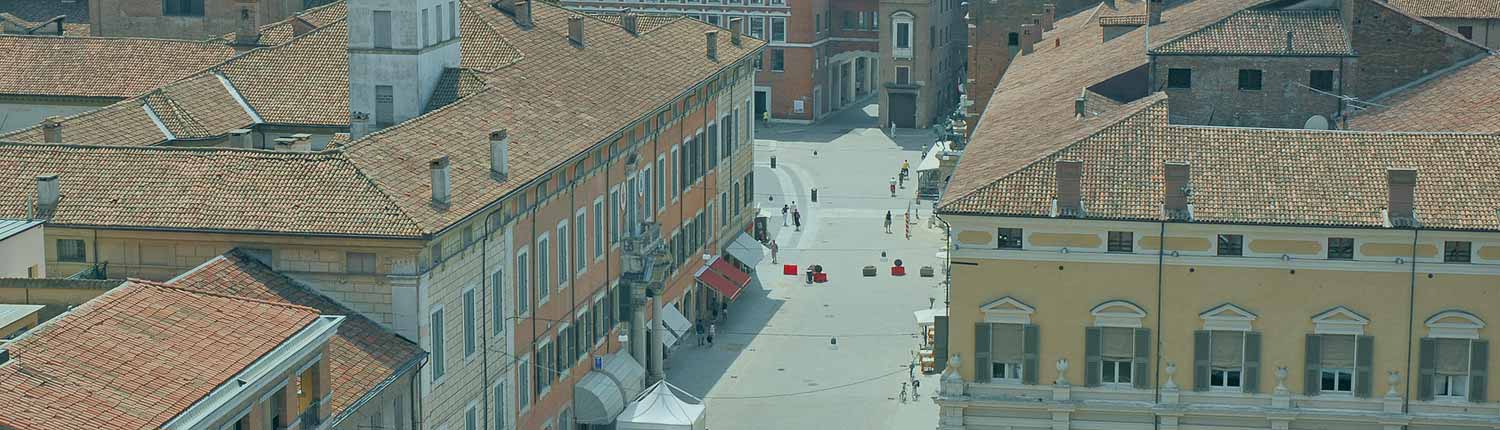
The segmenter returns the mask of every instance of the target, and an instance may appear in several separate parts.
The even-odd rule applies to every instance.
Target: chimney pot
[[[432,203],[437,206],[446,206],[451,203],[450,174],[450,165],[448,156],[443,156],[430,161],[429,166],[431,175]]]
[[[717,61],[718,59],[717,51],[718,45],[717,37],[718,33],[716,30],[710,30],[705,32],[706,53],[708,60]]]
[[[490,164],[492,175],[503,181],[508,176],[509,170],[509,149],[510,139],[508,136],[508,130],[503,128],[492,131],[489,136],[491,157]]]
[[[1410,168],[1390,168],[1388,172],[1388,217],[1393,227],[1410,227],[1415,225],[1416,219],[1414,207],[1414,196],[1417,178],[1417,170]]]
[[[1167,162],[1164,166],[1165,200],[1164,208],[1169,219],[1186,219],[1190,217],[1187,200],[1190,184],[1190,164],[1178,162]]]
[[[1056,173],[1056,192],[1058,216],[1063,217],[1077,217],[1082,215],[1081,196],[1081,170],[1084,162],[1077,160],[1058,160],[1055,165]]]
[[[584,23],[584,18],[580,16],[570,16],[568,19],[568,36],[570,41],[574,44],[580,47],[585,46]]]
[[[247,129],[235,129],[228,132],[230,147],[237,148],[249,148],[253,147],[251,130]]]
[[[1022,24],[1022,33],[1020,39],[1020,46],[1022,55],[1027,55],[1032,53],[1034,49],[1034,44],[1038,38],[1037,35],[1039,34],[1036,24]]]
[[[37,208],[40,214],[45,215],[50,214],[56,207],[60,199],[60,191],[59,176],[55,174],[36,177],[37,197]]]
[[[62,117],[58,116],[49,116],[43,120],[42,126],[43,130],[45,143],[62,143]]]
[[[1045,31],[1053,30],[1055,21],[1056,5],[1048,3],[1043,5],[1042,20],[1042,30]]]
[[[736,46],[741,46],[742,18],[736,17],[729,19],[729,28],[731,32],[731,43]]]

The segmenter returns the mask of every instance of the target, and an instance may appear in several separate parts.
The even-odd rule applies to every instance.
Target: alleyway
[[[734,303],[713,347],[697,346],[690,339],[672,353],[667,369],[669,381],[707,399],[709,427],[718,430],[753,429],[918,429],[935,427],[938,410],[929,397],[937,386],[936,375],[921,377],[920,401],[897,402],[896,397],[909,377],[907,366],[920,341],[912,311],[943,304],[941,260],[936,256],[943,237],[939,230],[926,228],[932,201],[914,202],[914,184],[898,191],[898,197],[891,198],[886,187],[905,159],[916,168],[922,147],[933,139],[926,130],[899,130],[894,141],[882,130],[872,128],[875,105],[841,112],[816,126],[775,126],[757,129],[755,191],[760,206],[775,214],[767,225],[780,246],[780,263],[819,264],[831,275],[828,283],[807,285],[802,277],[781,275],[780,266],[763,261],[750,288]],[[794,201],[804,216],[802,231],[782,226],[779,208]],[[912,238],[906,240],[901,224],[908,207],[913,209]],[[889,276],[894,259],[902,259],[910,274],[902,278]],[[893,214],[892,234],[885,234],[882,225],[886,210]],[[875,265],[880,273],[874,278],[861,277],[861,267]],[[921,266],[933,266],[937,276],[923,279],[917,272]],[[810,189],[818,188],[818,203],[811,202]],[[771,156],[777,157],[777,168],[770,168]]]

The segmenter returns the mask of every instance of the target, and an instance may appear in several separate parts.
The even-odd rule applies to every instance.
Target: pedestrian
[[[920,386],[920,379],[912,379],[911,384],[912,382],[912,400],[916,402],[919,398],[918,390]]]
[[[885,216],[884,221],[885,233],[890,234],[891,232],[892,218],[892,214],[889,210]]]
[[[891,197],[895,197],[896,195],[897,180],[894,176],[889,181],[889,188]]]
[[[797,205],[795,201],[792,201],[790,207],[790,208],[792,212],[796,212],[798,210]]]
[[[906,175],[909,170],[909,164],[908,160],[903,160],[902,164],[901,165],[901,171],[903,176]]]
[[[900,188],[904,189],[904,182],[906,178],[904,171],[903,172],[899,177],[899,182]]]
[[[716,324],[711,322],[708,329],[708,333],[707,340],[709,345],[712,346],[714,342],[714,339],[716,335]]]
[[[729,312],[729,303],[727,300],[722,302],[722,306],[723,314],[726,318]]]
[[[795,231],[800,231],[801,219],[800,211],[799,213],[795,208],[792,211],[792,218]]]
[[[774,239],[770,241],[769,246],[771,252],[772,260],[772,264],[778,264],[777,257],[779,248],[777,243]]]
[[[704,339],[705,331],[704,322],[701,318],[696,321],[695,328],[696,335],[698,345],[701,346],[704,344]]]
[[[783,227],[788,226],[789,216],[790,211],[789,206],[784,204],[782,209],[783,221]]]
[[[770,128],[771,115],[769,111],[770,110],[767,110],[763,112],[762,116],[766,127]]]

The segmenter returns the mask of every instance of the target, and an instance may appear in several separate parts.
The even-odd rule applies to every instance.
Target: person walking
[[[801,217],[800,212],[793,208],[792,211],[792,218],[795,231],[800,231],[801,221]]]
[[[704,345],[704,341],[705,331],[704,322],[701,318],[697,320],[695,325],[695,329],[697,341],[697,345],[700,346]]]
[[[889,188],[891,197],[895,197],[896,195],[897,180],[894,176],[889,181]]]
[[[892,219],[892,214],[889,210],[885,215],[884,222],[885,233],[889,234],[891,233]]]
[[[714,342],[714,339],[716,335],[716,323],[710,323],[709,325],[707,339],[708,345],[712,346]]]
[[[784,204],[781,211],[783,216],[783,227],[788,226],[790,211],[789,205]]]
[[[778,244],[774,239],[770,241],[769,246],[771,253],[772,260],[772,264],[778,264],[777,258],[778,252]]]

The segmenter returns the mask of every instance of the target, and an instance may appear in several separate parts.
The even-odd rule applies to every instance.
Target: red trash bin
[[[824,283],[828,281],[828,274],[825,272],[818,272],[814,274],[814,281],[820,283]]]
[[[891,266],[891,276],[904,276],[906,273],[905,266]]]
[[[783,266],[783,271],[784,275],[790,275],[794,276],[798,275],[798,266],[794,264],[787,264]]]

